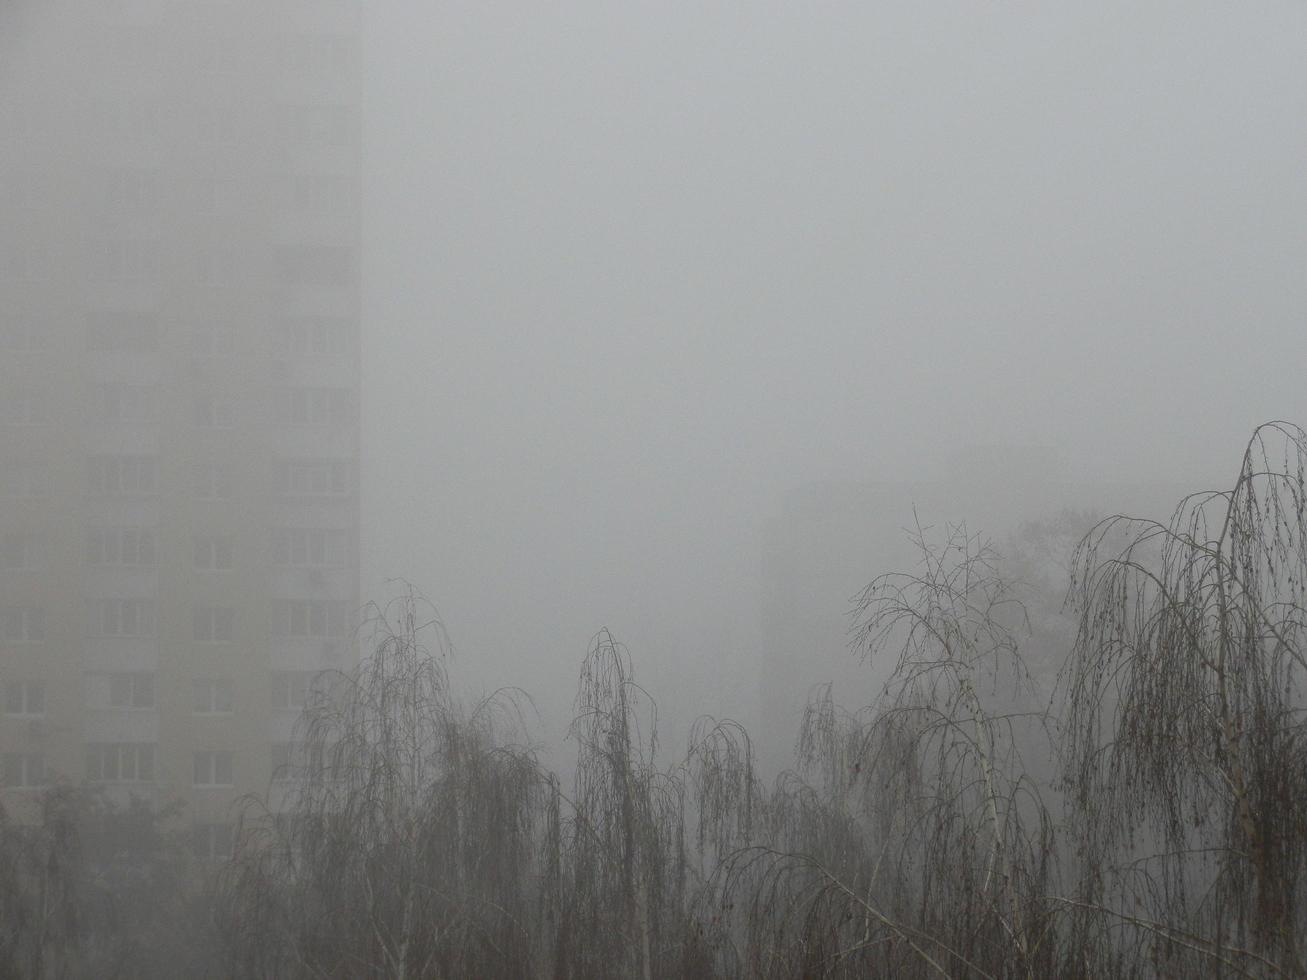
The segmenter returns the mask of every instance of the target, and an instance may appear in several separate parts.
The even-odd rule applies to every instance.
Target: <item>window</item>
[[[198,499],[227,499],[233,495],[233,482],[231,465],[224,463],[200,463],[193,467],[193,492]]]
[[[338,426],[350,422],[352,397],[349,388],[320,388],[290,387],[278,389],[275,393],[275,419],[277,424],[293,426]]]
[[[209,356],[230,354],[235,352],[235,330],[230,323],[221,321],[205,321],[193,325],[191,332],[191,348],[194,353]]]
[[[86,559],[89,565],[98,565],[153,567],[157,561],[155,530],[148,528],[92,528],[87,531]]]
[[[155,745],[150,743],[124,742],[120,743],[88,743],[86,747],[86,777],[89,781],[110,783],[154,782]]]
[[[107,139],[128,141],[133,143],[159,136],[162,114],[159,102],[132,98],[117,102],[101,101],[93,104],[92,111],[100,135]]]
[[[195,254],[195,269],[196,281],[202,285],[219,286],[228,286],[234,283],[237,277],[237,255],[233,249],[222,247],[203,247]]]
[[[222,606],[197,606],[193,611],[193,638],[196,642],[207,643],[230,643],[233,635],[234,608]]]
[[[187,192],[194,212],[198,214],[213,215],[228,213],[238,207],[234,181],[227,178],[208,175],[193,178]]]
[[[197,66],[203,71],[224,74],[234,73],[238,66],[238,40],[232,36],[213,33],[204,33],[197,41],[199,46],[196,55]]]
[[[44,464],[27,461],[16,461],[0,467],[0,496],[12,498],[37,498],[47,496],[52,488],[49,470]]]
[[[45,549],[45,536],[37,532],[6,532],[0,536],[0,569],[11,570],[27,570],[35,568],[43,561]]]
[[[47,325],[25,319],[0,324],[0,350],[12,352],[42,351],[50,348],[50,329]]]
[[[194,755],[194,786],[233,786],[233,754],[229,751],[196,751]]]
[[[346,353],[346,345],[351,334],[350,321],[344,318],[326,317],[293,317],[282,322],[278,338],[278,346],[283,353],[300,356],[339,355]]]
[[[159,278],[162,250],[159,241],[142,239],[116,239],[101,242],[91,247],[91,268],[100,278],[112,281],[137,282],[155,282]]]
[[[146,599],[130,599],[116,598],[99,600],[95,607],[95,627],[98,635],[108,637],[127,637],[144,638],[153,637],[155,633],[155,607],[153,601]]]
[[[48,244],[29,241],[23,244],[15,244],[10,246],[8,258],[8,271],[15,279],[36,282],[48,281],[54,276],[59,265],[54,251]]]
[[[347,461],[310,459],[304,460],[283,461],[277,464],[277,483],[282,495],[344,495],[351,492],[351,466]]]
[[[193,404],[193,422],[197,427],[229,429],[234,426],[235,403],[233,398],[217,395],[203,395],[196,398]]]
[[[44,391],[32,388],[14,387],[0,394],[0,423],[12,426],[42,425],[50,420],[47,402]]]
[[[11,681],[5,687],[5,710],[8,715],[41,716],[45,715],[45,684],[40,681]]]
[[[124,25],[103,28],[100,35],[101,50],[112,64],[128,68],[143,69],[157,65],[159,58],[158,46],[152,43],[153,38],[149,33],[134,25]]]
[[[55,182],[51,173],[45,170],[29,168],[8,171],[6,186],[0,190],[4,205],[16,209],[23,208],[38,213],[48,211],[51,201],[58,196],[54,188]],[[17,120],[13,119],[13,113],[6,113],[5,126],[16,138],[20,135],[14,131]],[[12,108],[11,102],[6,108]]]
[[[347,36],[331,34],[288,34],[280,39],[278,63],[283,72],[298,74],[338,75],[349,71],[353,62],[351,41]]]
[[[117,383],[105,383],[94,386],[92,404],[92,421],[109,423],[151,423],[157,421],[157,390],[154,386]]]
[[[192,115],[196,130],[197,137],[203,142],[218,144],[230,144],[235,142],[237,133],[236,114],[232,106],[225,105],[206,104],[195,106]]]
[[[103,312],[92,315],[88,328],[88,349],[99,352],[119,351],[134,352],[158,351],[160,344],[160,334],[157,319],[153,314],[113,312]]]
[[[122,672],[109,674],[109,706],[113,708],[147,709],[156,707],[154,674],[146,672]]]
[[[230,570],[233,566],[233,536],[228,534],[218,535],[197,535],[193,539],[194,568],[202,570]]]
[[[159,205],[159,173],[153,169],[115,169],[108,171],[105,180],[105,188],[106,198],[112,208],[120,211],[140,213],[154,210]]]
[[[347,285],[352,281],[354,261],[352,249],[344,246],[286,246],[281,249],[280,258],[281,281],[289,285],[311,285],[318,286]]]
[[[310,701],[310,696],[317,688],[317,679],[321,676],[319,671],[274,671],[271,676],[271,704],[274,709],[293,710],[302,710]]]
[[[196,714],[230,714],[233,710],[233,682],[229,679],[198,679],[193,682],[193,709]]]
[[[3,778],[5,786],[13,788],[26,788],[43,786],[46,782],[46,774],[43,754],[39,752],[29,753],[5,753],[3,757]]]
[[[345,564],[347,556],[347,533],[342,530],[314,528],[277,528],[272,531],[272,561],[274,565],[309,567],[333,567]]]
[[[14,644],[43,642],[45,638],[44,627],[44,607],[33,605],[0,607],[0,640],[6,643]]]
[[[358,195],[353,183],[346,177],[303,173],[283,176],[279,179],[275,189],[279,196],[281,207],[285,213],[302,216],[335,215],[346,215],[355,213],[357,209]]]
[[[197,859],[207,861],[221,861],[229,859],[233,854],[234,830],[231,823],[195,823],[192,828],[192,850]]]
[[[350,144],[354,127],[350,108],[342,105],[302,105],[282,105],[277,108],[277,132],[280,139],[289,142],[330,146],[346,146]]]
[[[273,611],[273,631],[276,636],[311,638],[342,636],[347,630],[349,603],[338,600],[275,600]]]
[[[119,495],[152,494],[157,491],[157,461],[153,456],[97,455],[88,460],[88,491],[97,495]]]

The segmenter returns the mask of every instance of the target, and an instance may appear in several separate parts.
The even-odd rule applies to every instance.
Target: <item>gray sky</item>
[[[607,623],[634,648],[647,679],[726,646],[757,644],[758,530],[789,488],[815,479],[916,479],[969,444],[1034,444],[1058,446],[1072,475],[1174,479],[1195,484],[1229,476],[1252,426],[1272,416],[1306,420],[1307,305],[1307,8],[1300,4],[980,4],[424,3],[391,1],[365,10],[365,590],[405,575],[441,607],[461,656],[494,682],[569,686],[590,632]]]

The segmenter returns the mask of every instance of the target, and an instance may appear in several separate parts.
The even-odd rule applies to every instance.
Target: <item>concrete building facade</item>
[[[263,791],[290,754],[291,727],[316,672],[352,662],[359,601],[360,15],[357,0],[126,1],[38,5],[30,11],[0,106],[0,296],[0,729],[5,803],[13,807],[53,780],[100,785],[113,797],[183,802],[200,850],[217,856],[229,848],[233,801],[248,791]]]

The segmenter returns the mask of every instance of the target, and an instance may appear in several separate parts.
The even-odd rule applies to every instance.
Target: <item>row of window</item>
[[[283,599],[272,602],[271,631],[273,636],[291,638],[328,638],[344,636],[349,632],[351,603],[345,600]],[[151,639],[157,636],[156,602],[146,598],[107,598],[93,601],[90,606],[88,629],[90,636]],[[44,607],[38,605],[0,606],[0,642],[11,645],[44,643],[46,638],[46,619]],[[234,638],[236,613],[233,606],[200,605],[193,608],[192,638],[195,642],[219,644],[230,643]]]
[[[45,560],[46,537],[38,532],[17,531],[0,534],[0,570],[21,570],[39,567]]]
[[[0,322],[0,351],[8,352],[43,351],[51,348],[51,329],[48,323],[28,318]]]
[[[283,319],[272,331],[273,342],[270,353],[282,356],[343,356],[352,354],[351,344],[354,333],[350,318],[329,316],[296,316]],[[130,312],[98,312],[90,318],[87,335],[87,348],[96,352],[150,352],[160,350],[163,334],[157,315],[148,313]],[[221,320],[207,320],[190,327],[190,350],[197,355],[221,355],[237,353],[238,330],[232,322]],[[25,350],[48,350],[48,336],[38,327],[14,324],[1,337],[0,349]]]
[[[307,458],[298,460],[282,460],[274,463],[274,492],[284,496],[343,496],[353,492],[353,465],[345,460]],[[154,494],[158,489],[158,457],[131,455],[95,455],[88,460],[88,491],[97,495]],[[224,499],[233,496],[234,484],[230,464],[200,463],[192,469],[192,492],[199,499]],[[5,484],[10,496],[42,496],[31,491],[49,488],[49,472],[35,464],[25,464],[28,472],[23,473],[24,464],[18,463],[12,478]]]
[[[282,103],[274,109],[273,133],[267,133],[260,119],[235,102],[204,102],[187,106],[166,104],[146,99],[137,99],[130,102],[97,101],[92,107],[92,134],[101,139],[140,141],[167,139],[171,141],[194,140],[204,144],[235,145],[251,140],[266,144],[271,137],[290,145],[351,146],[357,141],[358,111],[354,106],[332,103]]]
[[[88,780],[101,783],[149,783],[155,781],[155,745],[151,743],[124,743],[91,743],[86,746],[85,755],[86,764],[85,773]],[[229,787],[234,785],[234,753],[224,750],[201,750],[193,752],[193,785],[199,787]]]
[[[280,425],[347,425],[352,415],[352,398],[349,389],[319,388],[288,388],[276,393],[274,423]],[[96,385],[92,392],[91,416],[94,421],[109,423],[155,423],[161,418],[156,386],[120,384]],[[48,392],[39,388],[12,387],[0,394],[0,425],[41,425],[51,423]],[[224,395],[200,395],[193,400],[192,423],[200,428],[232,428],[236,422],[236,398]]]
[[[352,390],[343,388],[289,387],[274,391],[272,424],[288,426],[345,426],[354,420]],[[151,423],[159,421],[160,410],[154,386],[114,384],[97,386],[92,393],[94,400],[91,406],[94,420],[109,423]],[[0,425],[16,426],[45,425],[53,421],[48,391],[42,388],[13,386],[0,393]],[[231,428],[236,424],[237,402],[231,395],[197,395],[192,404],[192,424],[202,428]]]
[[[339,567],[347,564],[349,532],[338,529],[308,528],[274,528],[271,533],[271,556],[273,565],[293,567]],[[154,567],[159,562],[154,528],[94,528],[87,533],[86,560],[91,565]],[[230,570],[234,568],[234,536],[229,534],[194,536],[192,540],[193,566],[198,570]],[[20,532],[12,536],[6,535],[0,548],[8,548],[13,537],[12,550],[0,550],[0,556],[6,559],[2,566],[9,568],[33,567],[16,562],[32,560],[41,553],[40,547],[29,543],[41,536],[27,532]]]
[[[275,528],[271,533],[272,563],[277,566],[326,568],[344,566],[348,557],[348,532],[337,529],[307,528]],[[156,567],[158,562],[156,529],[140,527],[89,528],[85,542],[85,561],[92,566],[137,567]],[[0,534],[0,570],[8,571],[37,569],[44,564],[46,553],[46,535],[40,532],[19,531]],[[193,567],[199,571],[234,569],[234,534],[193,535],[192,542]]]
[[[85,745],[85,778],[91,782],[105,784],[144,784],[156,781],[156,744],[151,742],[106,742]],[[235,785],[236,758],[232,750],[195,750],[192,755],[192,785],[199,788],[230,787]],[[3,785],[8,788],[33,788],[47,785],[49,776],[43,751],[7,752],[1,756]],[[323,763],[322,752],[308,752],[300,745],[289,743],[273,743],[270,747],[271,764],[274,780],[286,781],[302,778],[311,767],[320,768]]]
[[[175,244],[155,238],[107,239],[92,244],[84,260],[89,276],[102,281],[154,284],[164,279],[165,263],[173,257]],[[352,285],[355,278],[355,254],[350,246],[322,245],[280,246],[271,268],[282,284],[293,286],[339,287]],[[201,247],[187,257],[189,271],[183,273],[199,286],[232,286],[252,276],[264,276],[266,266],[235,246],[213,245]],[[0,262],[0,272],[13,281],[38,283],[56,281],[69,258],[47,243],[29,242],[8,248]],[[169,266],[169,281],[176,278],[176,267]],[[93,350],[106,341],[92,339]],[[137,343],[148,343],[148,338],[137,338]]]
[[[110,64],[140,70],[163,68],[165,59],[176,54],[184,58],[188,68],[222,74],[233,74],[239,71],[262,72],[270,64],[289,76],[316,76],[323,80],[348,75],[357,68],[358,39],[356,35],[319,32],[282,33],[276,36],[272,51],[250,45],[248,37],[215,29],[194,31],[184,45],[161,44],[157,29],[124,24],[116,24],[103,30],[100,53]]]
[[[155,169],[122,168],[106,171],[102,179],[102,200],[114,212],[144,215],[158,213],[172,197],[178,210],[194,214],[215,216],[270,208],[284,216],[349,216],[357,213],[359,200],[358,181],[350,176],[300,173],[278,175],[265,188],[217,176],[192,176],[173,178]],[[223,270],[207,268],[214,258],[235,268],[239,254],[236,250],[218,248],[196,254],[196,271],[202,281],[214,281],[214,272],[220,282]]]
[[[113,238],[89,244],[85,262],[90,278],[113,282],[158,283],[164,277],[165,264],[176,260],[175,243],[156,238]],[[270,268],[282,284],[329,287],[352,285],[356,269],[355,250],[348,245],[279,245]],[[168,265],[170,281],[180,271],[197,285],[230,286],[251,276],[264,276],[268,264],[234,245],[216,244],[201,246],[184,257],[185,266]],[[36,241],[9,248],[3,269],[13,280],[40,282],[57,279],[62,262],[55,249]]]
[[[182,41],[163,43],[161,20],[102,22],[94,27],[101,42],[97,54],[108,64],[140,70],[161,69],[177,57],[187,68],[219,73],[252,72],[263,74],[272,66],[291,76],[323,76],[323,80],[345,75],[357,69],[358,34],[324,30],[326,25],[317,25],[317,30],[285,32],[267,36],[266,43],[252,44],[249,35],[231,32],[227,17],[215,17],[222,4],[197,7],[194,15],[188,12],[188,30]],[[358,2],[328,4],[337,11],[357,11]]]
[[[124,671],[88,675],[86,706],[92,708],[108,707],[112,709],[153,709],[158,707],[154,672],[145,671]],[[307,704],[322,673],[315,671],[273,671],[270,676],[270,705],[275,710],[300,710]],[[192,681],[192,713],[199,715],[222,715],[234,712],[233,680],[222,678],[203,678]],[[4,711],[9,716],[40,717],[46,715],[46,682],[37,680],[14,680],[4,686]]]
[[[99,454],[89,458],[87,465],[87,490],[98,496],[149,495],[158,493],[158,458],[151,455],[117,455]],[[353,466],[346,460],[305,459],[292,461],[280,461],[274,464],[274,491],[285,496],[342,496],[352,492]],[[196,464],[192,471],[192,492],[199,499],[224,499],[233,496],[234,483],[230,465],[214,463]],[[33,463],[18,463],[10,477],[3,485],[7,496],[42,496],[50,487],[48,469]]]

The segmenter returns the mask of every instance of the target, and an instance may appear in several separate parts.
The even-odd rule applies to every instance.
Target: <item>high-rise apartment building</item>
[[[360,17],[357,0],[122,0],[15,6],[0,97],[0,725],[5,804],[15,807],[52,779],[101,784],[114,796],[184,801],[201,849],[226,850],[232,802],[243,792],[264,789],[288,757],[292,725],[315,671],[350,663],[358,608]]]

